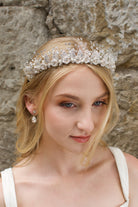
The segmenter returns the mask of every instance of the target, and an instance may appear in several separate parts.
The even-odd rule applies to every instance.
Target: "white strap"
[[[127,207],[129,203],[129,181],[128,170],[127,163],[125,157],[123,153],[119,148],[113,147],[109,147],[111,151],[114,156],[116,163],[116,164],[118,171],[120,179],[122,189],[126,202],[122,205],[120,206],[123,207]]]
[[[13,175],[12,170],[13,169],[9,168],[1,172],[2,181],[2,185],[3,191],[4,199],[6,206],[7,207],[17,207],[17,202],[16,198],[15,187]]]

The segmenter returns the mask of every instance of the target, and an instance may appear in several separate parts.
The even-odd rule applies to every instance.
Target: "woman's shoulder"
[[[128,154],[129,153],[124,153],[127,163],[128,167],[129,173],[131,173],[131,175],[138,179],[138,159],[132,155]]]
[[[136,206],[138,202],[138,195],[137,197],[138,193],[138,159],[131,155],[127,153],[124,153],[127,163],[128,167],[129,177],[129,183],[130,199],[130,207],[132,206]]]
[[[129,207],[132,207],[137,206],[138,200],[138,195],[137,197],[138,193],[138,159],[135,157],[127,153],[123,152],[121,153],[119,152],[121,152],[119,148],[117,148],[113,147],[115,148],[110,148],[110,149],[114,154],[115,157],[114,158],[116,157],[119,162],[119,167],[121,172],[122,172],[123,162],[125,167],[125,165],[124,160],[122,156],[120,155],[123,153],[124,157],[125,158],[128,170],[129,184],[129,198],[130,202],[129,203]],[[122,162],[120,162],[120,159],[122,159]],[[127,167],[123,168],[126,169],[126,168]]]

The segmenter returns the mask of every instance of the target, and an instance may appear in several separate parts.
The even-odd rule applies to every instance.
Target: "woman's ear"
[[[31,114],[33,115],[33,111],[36,111],[36,105],[35,101],[36,103],[35,99],[34,99],[27,95],[24,96],[25,105],[27,109],[30,113]]]

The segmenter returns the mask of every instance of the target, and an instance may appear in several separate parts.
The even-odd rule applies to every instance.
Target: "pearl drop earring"
[[[35,117],[36,112],[37,111],[33,110],[32,123],[36,123],[37,121],[36,115]]]

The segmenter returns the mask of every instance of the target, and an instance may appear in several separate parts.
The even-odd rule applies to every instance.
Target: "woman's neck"
[[[79,153],[70,151],[61,147],[59,147],[45,143],[46,142],[41,142],[39,148],[30,164],[33,167],[39,169],[40,173],[52,175],[57,176],[63,176],[77,174],[81,173],[88,170],[91,166],[93,166],[97,163],[98,163],[101,158],[99,155],[99,148],[101,147],[98,147],[93,158],[88,167],[86,167],[81,164],[81,160],[83,155],[83,152]]]
[[[43,147],[40,147],[38,151],[35,156],[34,162],[36,162],[39,167],[42,168],[47,171],[51,174],[59,175],[63,176],[69,174],[73,174],[78,173],[84,170],[85,168],[85,167],[81,165],[82,153],[79,153],[79,154],[63,149],[59,147],[60,148],[50,148],[50,146],[46,147],[45,148],[43,144]]]

